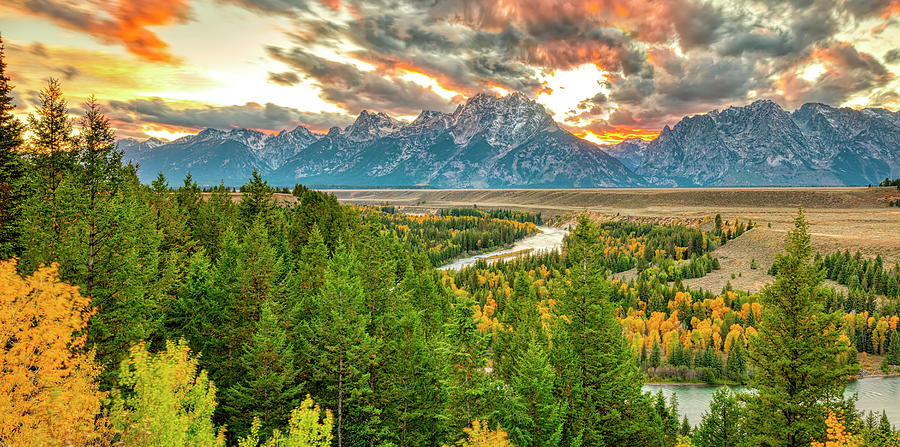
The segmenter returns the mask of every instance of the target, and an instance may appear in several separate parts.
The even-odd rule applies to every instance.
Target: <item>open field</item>
[[[838,188],[765,188],[623,189],[489,190],[330,190],[343,202],[374,205],[386,202],[396,205],[404,212],[428,212],[438,208],[459,207],[507,208],[542,212],[545,217],[587,210],[599,219],[618,215],[652,218],[699,218],[720,213],[726,219],[754,220],[760,227],[723,247],[716,254],[724,266],[731,264],[730,269],[723,268],[722,275],[741,274],[739,283],[748,288],[766,279],[765,271],[780,248],[798,206],[803,206],[806,210],[814,245],[817,250],[827,253],[840,249],[859,250],[868,256],[882,255],[888,263],[900,262],[900,208],[887,207],[888,201],[900,199],[900,192],[895,188],[842,187]],[[756,258],[759,270],[750,272],[750,260]]]

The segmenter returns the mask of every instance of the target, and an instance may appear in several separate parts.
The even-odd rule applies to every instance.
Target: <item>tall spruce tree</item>
[[[98,358],[111,374],[103,374],[104,385],[108,385],[117,371],[113,367],[126,356],[129,347],[141,341],[150,340],[158,346],[164,345],[163,325],[167,304],[162,303],[160,283],[163,273],[160,269],[160,234],[156,231],[153,216],[146,189],[140,184],[132,170],[118,186],[119,192],[103,205],[99,229],[104,232],[102,245],[98,245],[95,254],[92,294],[92,302],[97,312],[91,320],[88,332],[88,339],[91,345],[97,349]],[[82,261],[86,252],[83,245],[78,245]]]
[[[501,424],[508,432],[514,444],[523,447],[554,447],[560,445],[563,429],[563,405],[554,394],[556,374],[551,364],[544,342],[537,339],[532,339],[526,349],[519,354],[514,372],[509,383],[512,393],[509,400],[505,402]]]
[[[457,298],[451,307],[445,329],[446,338],[442,347],[447,359],[447,370],[445,374],[445,384],[449,403],[446,415],[450,439],[456,439],[463,435],[465,428],[475,420],[486,417],[486,396],[489,383],[485,371],[488,342],[486,335],[478,330],[478,326],[474,319],[474,309],[475,303],[466,293]]]
[[[92,95],[84,105],[84,113],[80,121],[80,130],[78,138],[76,155],[79,166],[80,182],[83,195],[81,210],[85,217],[86,233],[86,252],[84,257],[85,269],[84,274],[85,294],[91,295],[95,281],[96,269],[96,258],[112,230],[107,213],[111,199],[116,194],[123,175],[122,153],[116,149],[115,136],[108,118],[103,115],[95,99]]]
[[[0,35],[0,260],[20,254],[22,249],[21,235],[23,223],[22,206],[25,195],[25,162],[21,155],[20,148],[23,143],[22,134],[24,128],[22,124],[12,113],[16,106],[13,101],[12,92],[13,86],[9,77],[6,72],[5,51],[2,39]]]
[[[68,105],[63,96],[58,80],[50,78],[46,88],[39,93],[39,103],[34,114],[30,115],[28,119],[31,136],[28,146],[32,168],[27,178],[29,193],[24,203],[23,254],[23,269],[34,269],[40,264],[63,261],[61,271],[66,280],[72,279],[67,270],[73,267],[71,260],[72,253],[65,253],[64,239],[70,236],[73,206],[79,202],[75,196],[80,190],[71,175],[74,165],[73,147],[75,141],[72,124],[68,116]],[[64,186],[63,197],[58,197],[59,189],[66,179],[70,180]]]
[[[603,277],[604,270],[595,246],[597,235],[593,225],[586,216],[582,216],[568,243],[567,256],[571,265],[568,277],[569,286],[559,303],[558,329],[554,335],[555,364],[561,381],[557,388],[566,405],[566,420],[563,442],[569,445],[614,445],[637,444],[651,446],[663,443],[661,423],[648,412],[649,401],[641,392],[642,378],[632,357],[631,349],[624,337],[613,307],[605,298],[611,294],[610,284]]]
[[[392,443],[396,445],[440,445],[446,438],[447,430],[443,415],[447,404],[443,381],[446,368],[446,358],[438,348],[441,340],[438,334],[428,332],[432,330],[423,317],[427,311],[421,307],[414,289],[405,289],[413,284],[404,281],[399,287],[401,294],[389,303],[381,345],[379,374],[380,380],[374,390],[377,396],[377,405],[380,410],[381,428],[372,440],[376,445]]]
[[[38,169],[42,175],[42,186],[52,193],[73,166],[75,161],[72,150],[77,140],[73,137],[73,125],[68,115],[68,104],[64,97],[58,79],[49,78],[46,87],[40,91],[38,96],[39,104],[35,113],[28,118],[29,128],[33,136],[30,146],[34,152],[33,156]]]
[[[358,273],[359,269],[357,257],[349,247],[343,245],[338,248],[325,273],[325,278],[316,300],[314,328],[316,332],[311,343],[316,355],[316,368],[313,372],[313,390],[327,408],[333,409],[335,418],[335,442],[338,447],[364,444],[372,434],[373,428],[365,417],[373,411],[363,407],[371,391],[368,378],[369,370],[370,337],[366,330],[369,323],[369,313]]]
[[[709,410],[704,412],[701,422],[695,431],[692,440],[699,447],[734,447],[747,444],[747,435],[744,424],[745,407],[737,396],[726,387],[721,387],[713,395]]]
[[[273,189],[267,182],[263,180],[259,172],[254,168],[250,181],[241,187],[242,197],[239,207],[241,216],[248,222],[252,222],[260,214],[267,215],[272,208]]]
[[[788,235],[785,252],[777,257],[774,264],[777,273],[775,281],[761,291],[763,311],[758,328],[758,334],[752,338],[748,357],[755,373],[750,383],[757,393],[748,402],[749,424],[755,441],[760,445],[797,446],[808,445],[811,439],[823,439],[825,432],[825,420],[828,408],[842,405],[847,377],[855,373],[855,367],[839,359],[847,357],[848,348],[840,343],[840,326],[837,316],[824,313],[820,289],[825,272],[811,262],[812,250],[806,219],[801,207],[795,219],[795,227]]]
[[[530,347],[532,340],[546,343],[546,338],[542,329],[538,308],[538,300],[530,279],[525,273],[520,271],[516,274],[513,284],[513,293],[503,313],[502,327],[498,329],[494,346],[495,370],[500,378],[508,382],[516,370],[516,363]]]
[[[262,421],[262,438],[267,437],[272,430],[286,427],[292,409],[301,403],[303,384],[299,382],[297,371],[294,366],[294,353],[283,324],[277,317],[274,303],[267,301],[262,304],[256,329],[249,342],[245,344],[239,362],[242,380],[232,386],[223,393],[221,412],[226,416],[232,439],[248,434],[255,417]]]

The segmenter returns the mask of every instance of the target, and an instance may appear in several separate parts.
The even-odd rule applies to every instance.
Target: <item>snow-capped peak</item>
[[[490,144],[498,146],[511,147],[526,140],[541,131],[554,130],[557,126],[544,107],[521,93],[517,92],[503,97],[499,97],[485,93],[477,94],[461,105],[450,115],[455,141],[459,144],[465,144],[478,134],[484,134]]]
[[[404,123],[394,119],[382,112],[371,112],[363,110],[354,123],[349,126],[344,130],[344,134],[348,140],[355,141],[366,141],[382,137],[395,132],[403,127]]]

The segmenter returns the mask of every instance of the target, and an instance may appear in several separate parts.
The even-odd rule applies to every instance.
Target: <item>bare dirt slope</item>
[[[713,251],[713,255],[719,260],[721,269],[708,274],[701,278],[683,280],[684,284],[692,288],[701,288],[713,291],[721,291],[730,280],[733,288],[754,292],[759,290],[773,279],[767,273],[773,262],[776,255],[782,251],[785,234],[763,227],[750,230]],[[754,259],[757,269],[751,269]]]

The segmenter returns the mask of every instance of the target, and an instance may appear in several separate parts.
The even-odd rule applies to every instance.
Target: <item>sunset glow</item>
[[[638,138],[647,141],[651,141],[659,135],[659,131],[643,129],[625,129],[623,128],[595,133],[589,130],[576,131],[574,135],[597,144],[604,145],[616,144],[628,139]]]

